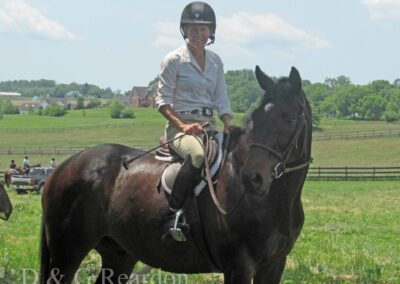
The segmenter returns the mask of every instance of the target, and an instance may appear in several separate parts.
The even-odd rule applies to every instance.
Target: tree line
[[[6,81],[0,82],[0,91],[5,92],[14,92],[21,93],[23,97],[32,97],[36,96],[41,97],[48,97],[63,98],[69,95],[77,97],[77,96],[81,96],[97,98],[111,98],[117,95],[121,95],[121,90],[114,91],[110,88],[101,88],[95,85],[86,83],[82,84],[78,84],[74,82],[69,84],[57,83],[52,80],[40,79],[42,80],[22,80]]]
[[[320,117],[361,120],[377,120],[396,121],[400,120],[400,79],[396,79],[393,83],[386,80],[376,80],[364,85],[357,85],[352,83],[350,78],[342,75],[335,78],[326,78],[324,82],[312,83],[308,80],[303,80],[303,87],[307,97],[313,109],[314,121],[316,126]],[[25,97],[41,96],[62,97],[73,95],[79,102],[86,98],[112,98],[123,93],[119,91],[114,92],[109,88],[103,89],[95,85],[74,83],[66,84],[58,84],[54,81],[41,79],[35,81],[21,80],[0,82],[0,91],[11,92],[19,92]],[[226,71],[225,77],[233,111],[238,112],[245,112],[254,107],[263,93],[258,84],[253,69]],[[6,101],[0,102],[0,113],[14,113],[13,105]],[[150,82],[149,86],[158,80],[156,78]],[[125,94],[130,94],[128,90]]]
[[[377,80],[365,85],[357,85],[352,83],[350,78],[342,75],[335,78],[326,78],[323,83],[312,83],[308,80],[303,80],[303,86],[306,96],[312,107],[315,118],[314,124],[317,124],[320,117],[360,120],[377,120],[396,121],[400,120],[400,79],[397,79],[392,83],[386,80]],[[262,93],[252,70],[242,70],[238,71],[226,71],[226,79],[228,90],[232,105],[234,111],[243,112],[254,107]]]

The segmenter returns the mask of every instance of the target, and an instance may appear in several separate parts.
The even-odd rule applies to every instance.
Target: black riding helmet
[[[184,9],[181,16],[180,25],[180,30],[182,35],[185,40],[187,37],[184,30],[185,25],[192,24],[208,24],[210,28],[210,40],[209,44],[214,43],[215,39],[216,23],[216,19],[215,14],[211,6],[204,2],[196,1],[198,2],[193,2],[188,4]]]

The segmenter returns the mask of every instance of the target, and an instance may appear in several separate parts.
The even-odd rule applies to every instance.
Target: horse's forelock
[[[244,127],[247,131],[252,129],[252,118],[251,114],[258,109],[262,109],[265,111],[268,104],[274,104],[287,101],[292,98],[294,94],[291,91],[291,85],[288,77],[281,77],[275,81],[275,84],[268,89],[264,94],[257,107],[252,111],[248,113],[244,121]],[[301,93],[304,94],[302,90],[301,89]]]
[[[276,84],[267,91],[265,92],[263,97],[258,106],[258,108],[264,108],[267,104],[272,103],[278,103],[284,101],[286,101],[292,97],[291,91],[291,86],[289,81],[288,78],[284,77],[279,79]]]

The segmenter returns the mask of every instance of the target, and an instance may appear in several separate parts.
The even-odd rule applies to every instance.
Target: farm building
[[[8,97],[16,97],[21,96],[21,94],[16,92],[0,92],[0,98],[1,96]]]
[[[131,106],[134,107],[155,107],[155,100],[157,88],[157,84],[154,84],[149,87],[133,87],[129,97],[130,97]]]
[[[25,114],[29,113],[30,110],[38,110],[40,108],[40,104],[36,103],[24,103],[19,106],[19,110],[20,114]]]

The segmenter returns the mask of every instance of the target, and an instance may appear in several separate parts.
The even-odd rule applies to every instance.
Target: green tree
[[[110,112],[111,118],[120,118],[124,109],[124,105],[120,102],[115,100],[110,104],[109,109],[110,107]]]
[[[335,118],[337,114],[337,107],[336,103],[332,102],[332,100],[326,100],[322,102],[320,106],[320,112],[326,117],[331,118]]]
[[[91,86],[87,94],[90,97],[94,98],[98,98],[102,96],[102,91],[99,87],[95,86]]]
[[[385,121],[389,122],[393,122],[398,121],[400,117],[398,113],[394,112],[395,111],[386,110],[383,114],[383,116],[385,120]]]
[[[53,105],[49,106],[41,112],[45,115],[48,116],[55,116],[57,117],[64,116],[67,112],[65,108],[61,106],[57,105]]]
[[[58,84],[54,89],[53,94],[50,96],[55,97],[59,97],[57,98],[65,97],[65,96],[70,90],[68,85],[64,84]]]
[[[379,120],[385,110],[386,104],[387,104],[386,100],[382,97],[377,95],[369,95],[361,99],[361,109],[360,107],[362,117],[365,119],[372,120]]]
[[[242,69],[244,70],[228,71],[225,76],[228,92],[232,107],[233,111],[238,112],[244,112],[248,111],[251,106],[262,96],[263,92],[258,83],[255,77],[254,71],[247,69]]]
[[[307,98],[310,103],[313,107],[313,112],[321,113],[320,107],[322,102],[327,98],[330,93],[330,92],[327,87],[327,86],[321,83],[317,83],[313,84],[303,84],[303,88]]]
[[[386,95],[391,88],[390,82],[385,80],[376,80],[369,84],[369,85],[373,93],[380,95],[386,96]]]
[[[18,107],[17,107],[12,104],[10,100],[4,100],[2,104],[2,108],[1,110],[3,114],[15,114],[19,113]]]
[[[351,84],[350,78],[343,75],[342,75],[335,78],[326,78],[325,81],[325,85],[330,89],[334,89],[340,87],[352,85]]]
[[[96,99],[98,98],[94,99],[90,99],[86,106],[86,108],[90,109],[98,107],[102,104],[101,103],[100,99]]]
[[[135,118],[134,112],[133,109],[129,108],[124,108],[121,114],[121,118]]]
[[[77,104],[76,109],[84,109],[85,107],[84,103],[85,99],[83,96],[81,96],[77,98]]]

